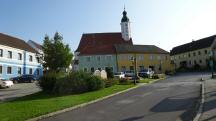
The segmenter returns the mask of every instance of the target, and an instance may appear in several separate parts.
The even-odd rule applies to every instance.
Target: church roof
[[[174,55],[183,53],[196,50],[199,49],[201,49],[209,47],[212,45],[216,37],[216,35],[212,35],[214,36],[207,37],[196,41],[191,41],[193,42],[188,43],[175,47],[171,50],[170,55]]]
[[[80,52],[80,55],[88,55],[105,54],[113,54],[115,53],[115,49],[114,45],[117,44],[128,44],[132,45],[132,39],[128,40],[130,41],[126,41],[122,38],[122,34],[119,32],[115,32],[117,33],[93,33],[83,34],[78,47],[76,51],[76,52]]]

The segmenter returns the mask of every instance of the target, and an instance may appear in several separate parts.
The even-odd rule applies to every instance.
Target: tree
[[[50,39],[48,35],[45,35],[43,46],[44,58],[45,63],[43,65],[44,67],[49,69],[49,71],[59,72],[61,69],[68,68],[72,60],[73,54],[71,52],[68,44],[65,45],[63,42],[63,37],[57,32],[56,32],[53,39]]]
[[[107,78],[114,78],[114,75],[111,67],[106,67],[105,69],[107,73]]]

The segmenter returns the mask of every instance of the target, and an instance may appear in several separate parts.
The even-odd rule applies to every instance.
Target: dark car
[[[21,76],[12,78],[11,80],[15,83],[31,83],[37,80],[37,78],[33,75],[23,75]]]

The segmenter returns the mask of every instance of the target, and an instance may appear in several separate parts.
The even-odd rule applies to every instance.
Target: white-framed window
[[[154,58],[153,55],[151,55],[149,56],[150,60],[154,60],[152,59]]]
[[[12,51],[8,51],[8,58],[12,59]]]
[[[145,60],[144,59],[144,55],[139,55],[138,59],[141,61]]]
[[[3,57],[3,49],[0,49],[0,57]]]
[[[33,60],[33,56],[31,55],[29,55],[29,62],[32,62]]]
[[[128,55],[128,60],[130,61],[131,60],[133,56],[132,55]]]
[[[101,61],[101,57],[99,56],[95,57],[97,58],[97,61]]]
[[[17,69],[19,75],[23,74],[22,73],[22,68],[20,67],[18,67],[18,71]]]
[[[33,74],[33,69],[31,68],[29,68],[29,74]]]
[[[91,57],[89,55],[87,58],[86,56],[86,61],[89,62],[91,61]]]
[[[85,72],[89,71],[88,70],[86,67],[82,70]]]
[[[9,66],[7,68],[7,74],[12,74],[12,68],[13,67]]]
[[[161,56],[159,54],[157,57],[158,60],[161,60]]]
[[[111,55],[107,55],[106,58],[108,61],[112,61],[112,56]]]
[[[20,53],[18,53],[18,60],[22,60],[22,54]]]

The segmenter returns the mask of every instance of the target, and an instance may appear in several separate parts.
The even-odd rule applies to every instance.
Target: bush
[[[100,88],[104,88],[105,82],[104,84],[104,80],[99,77],[95,76],[90,76],[87,80],[88,91],[92,91],[102,89]]]
[[[57,81],[60,77],[58,73],[53,72],[49,72],[51,73],[45,75],[42,77],[41,78],[39,82],[39,85],[43,91],[48,93],[52,93],[55,85]]]
[[[117,79],[106,79],[105,81],[105,85],[106,89],[108,87],[110,87],[119,83],[119,80]]]
[[[73,94],[82,93],[90,91],[98,90],[104,88],[104,80],[99,77],[93,76],[92,75],[79,71],[81,72],[72,72],[62,78],[57,78],[55,74],[52,74],[52,76],[45,76],[43,77],[41,82],[40,85],[42,88],[44,92],[53,93],[53,94],[62,95]]]

